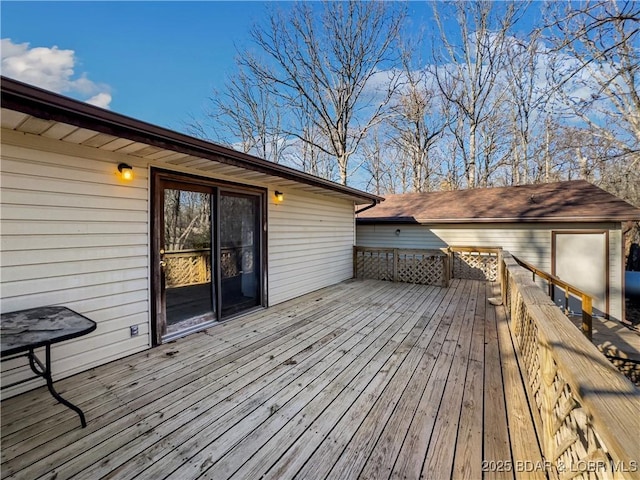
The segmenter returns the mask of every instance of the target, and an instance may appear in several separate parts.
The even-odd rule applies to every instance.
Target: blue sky
[[[39,71],[35,75],[47,74],[47,79],[38,78],[40,85],[72,97],[89,102],[138,119],[177,130],[183,130],[191,116],[199,117],[207,106],[213,88],[221,88],[226,75],[233,72],[236,47],[246,45],[251,24],[264,18],[269,2],[219,2],[215,1],[185,2],[23,2],[3,1],[1,7],[1,29],[3,65],[3,75],[10,75],[12,68],[23,69],[27,66]],[[430,23],[431,7],[425,2],[410,2],[409,6],[411,27],[417,29]],[[8,55],[12,56],[12,64],[4,62]],[[286,7],[287,3],[281,2],[276,5]]]
[[[179,130],[190,114],[196,115],[201,112],[213,87],[220,86],[226,74],[233,70],[233,62],[236,52],[234,45],[246,42],[246,35],[253,21],[264,15],[265,4],[261,2],[6,2],[2,3],[2,39],[10,39],[13,44],[29,43],[29,48],[42,47],[73,51],[74,79],[84,74],[95,86],[95,91],[107,90],[112,98],[108,106],[113,111],[163,126]],[[71,89],[61,93],[78,99],[86,100],[78,89]]]

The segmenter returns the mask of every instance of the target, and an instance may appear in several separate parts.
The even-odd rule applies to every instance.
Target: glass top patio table
[[[85,335],[96,329],[96,323],[66,307],[54,306],[47,306],[0,314],[0,333],[1,353],[3,357],[21,352]]]
[[[41,377],[45,379],[50,393],[60,402],[78,413],[83,427],[87,425],[82,410],[61,397],[54,389],[51,368],[51,345],[88,334],[96,329],[96,323],[82,315],[66,307],[56,306],[45,306],[7,313],[1,313],[0,318],[0,355],[3,361],[26,356],[29,361],[29,366],[35,375],[1,387],[8,388],[26,382],[34,378]],[[45,360],[43,364],[36,354],[34,350],[41,347],[45,348]]]

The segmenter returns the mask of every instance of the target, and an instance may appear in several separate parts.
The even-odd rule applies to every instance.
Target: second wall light
[[[133,167],[125,163],[120,163],[117,168],[120,173],[122,179],[128,181],[129,181],[133,180],[134,176],[133,171]]]

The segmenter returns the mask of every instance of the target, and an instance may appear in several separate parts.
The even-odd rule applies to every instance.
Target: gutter
[[[636,220],[630,220],[626,217],[622,218],[610,217],[595,217],[539,217],[479,218],[431,218],[397,217],[365,217],[357,219],[359,223],[366,224],[396,224],[403,223],[429,225],[446,224],[504,224],[511,223],[534,224],[565,223],[620,223],[624,221],[638,221]]]
[[[355,212],[356,215],[367,210],[372,208],[376,206],[380,203],[380,200],[376,199],[373,199],[371,204],[356,211]]]

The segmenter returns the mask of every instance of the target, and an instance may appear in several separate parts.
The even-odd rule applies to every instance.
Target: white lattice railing
[[[640,390],[624,377],[572,323],[543,291],[531,280],[531,274],[516,262],[510,254],[503,253],[501,280],[503,300],[510,315],[511,332],[515,343],[521,372],[525,381],[538,435],[546,461],[550,462],[559,478],[592,479],[640,478]]]
[[[434,285],[445,287],[449,285],[449,267],[447,255],[439,250],[378,248],[362,247],[354,247],[354,278],[384,280],[398,282]]]

